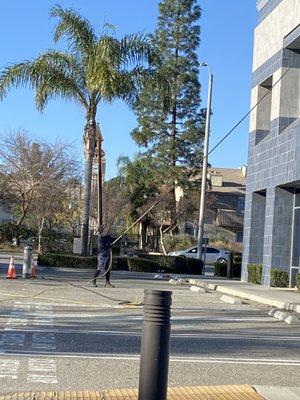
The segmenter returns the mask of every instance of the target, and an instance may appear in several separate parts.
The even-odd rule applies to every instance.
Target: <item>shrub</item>
[[[216,262],[215,265],[215,270],[214,275],[217,276],[223,277],[227,277],[227,264],[225,263]]]
[[[250,264],[247,266],[248,276],[248,282],[257,284],[261,284],[262,274],[262,265],[260,264]]]
[[[113,269],[118,270],[127,270],[139,272],[155,272],[162,270],[167,273],[194,274],[201,274],[202,272],[201,261],[199,265],[199,260],[182,257],[158,256],[147,255],[144,257],[113,257]],[[97,256],[85,256],[70,254],[59,254],[51,253],[38,256],[38,265],[69,268],[97,268]]]
[[[187,261],[186,268],[186,274],[190,274],[201,275],[203,270],[203,263],[201,260],[189,258],[186,258],[186,263]]]
[[[163,238],[164,245],[167,253],[174,251],[177,251],[186,249],[193,246],[195,244],[195,240],[192,236],[188,235],[165,235]]]
[[[296,279],[296,285],[299,291],[300,289],[300,274],[297,274]]]
[[[112,247],[112,255],[115,256],[119,256],[120,254],[120,245],[115,245],[113,246]]]
[[[159,268],[157,269],[162,270],[166,273],[190,274],[202,274],[202,262],[196,259],[188,258],[180,256],[175,256],[155,255],[151,255],[145,254],[143,258],[154,262],[158,264]]]
[[[154,255],[145,254],[143,257],[152,261],[156,262],[159,266],[160,269],[166,271],[172,270],[175,268],[175,264],[181,267],[183,262],[184,264],[185,262],[185,257],[170,256],[164,255]]]
[[[72,254],[62,254],[48,253],[50,254],[38,255],[38,263],[39,265],[55,267],[74,268],[88,268],[93,269],[97,268],[98,261],[97,260],[97,256],[84,256]],[[112,268],[116,270],[128,270],[127,257],[122,257],[116,256],[118,257],[113,257],[113,264]]]
[[[42,239],[42,245],[43,253],[58,254],[60,253],[65,254],[72,254],[73,243],[74,237],[71,235],[66,235],[51,228],[47,228],[43,230]]]
[[[232,278],[239,278],[240,280],[241,276],[241,273],[242,263],[240,262],[233,262],[232,273]]]
[[[49,266],[53,267],[76,268],[88,268],[93,269],[97,268],[97,256],[85,256],[69,254],[62,254],[48,253],[50,254],[38,255],[38,265]]]
[[[280,269],[271,268],[270,272],[271,276],[271,282],[273,286],[278,287],[288,287],[289,283],[289,277],[287,272],[286,271],[278,270]]]
[[[113,256],[113,265],[112,269],[115,270],[124,270],[128,271],[129,270],[128,265],[128,258],[125,256]]]
[[[140,272],[157,272],[159,269],[159,264],[155,262],[148,259],[137,257],[128,257],[128,265],[129,271]]]
[[[228,241],[228,239],[224,238],[219,239],[215,238],[210,238],[209,243],[209,245],[211,245],[215,247],[225,249],[234,253],[240,253],[243,251],[243,247],[241,243],[237,243]]]
[[[241,276],[242,259],[242,255],[238,253],[234,253],[236,254],[232,254],[232,263],[231,274],[231,278],[240,278]],[[215,276],[227,277],[227,263],[215,263]]]
[[[9,222],[9,223],[0,224],[0,236],[1,242],[5,242],[6,241],[10,242],[14,239],[12,238],[17,238],[19,242],[20,240],[21,239],[25,240],[36,235],[36,232],[30,229],[23,225],[19,226],[18,226],[14,223]]]

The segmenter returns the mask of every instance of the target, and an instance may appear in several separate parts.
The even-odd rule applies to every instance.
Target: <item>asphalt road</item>
[[[299,386],[300,368],[300,327],[288,325],[268,316],[268,308],[257,304],[231,305],[221,302],[219,293],[194,293],[189,291],[187,286],[172,286],[166,281],[154,280],[152,274],[113,273],[114,289],[103,288],[103,282],[96,288],[88,287],[92,271],[80,271],[47,268],[43,271],[44,279],[28,280],[5,280],[6,265],[0,265],[0,392],[35,389],[82,390],[124,387],[138,387],[140,340],[142,317],[142,308],[124,308],[121,303],[125,301],[141,302],[145,288],[173,290],[171,352],[169,382],[171,386],[246,383],[254,385],[266,385]]]

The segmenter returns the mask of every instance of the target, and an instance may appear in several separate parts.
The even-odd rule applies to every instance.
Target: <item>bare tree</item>
[[[67,183],[65,189],[65,194],[59,203],[60,207],[55,213],[53,221],[59,226],[63,226],[73,237],[80,236],[80,229],[82,217],[83,209],[82,186],[80,181],[72,180]]]
[[[57,208],[61,200],[66,194],[66,183],[77,174],[79,170],[76,159],[72,154],[70,145],[61,143],[49,144],[42,141],[33,141],[26,132],[18,132],[1,138],[0,143],[0,188],[3,198],[10,201],[14,206],[14,211],[16,218],[16,223],[18,227],[30,216],[36,221],[40,238],[45,223],[45,219]]]

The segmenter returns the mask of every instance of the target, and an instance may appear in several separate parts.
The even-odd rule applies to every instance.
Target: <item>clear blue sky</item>
[[[211,141],[211,147],[249,110],[250,95],[253,37],[253,30],[257,22],[256,0],[198,0],[203,10],[200,23],[202,31],[199,59],[209,62],[215,76]],[[155,29],[158,12],[158,0],[65,0],[61,1],[42,0],[11,0],[0,2],[0,68],[14,62],[33,58],[46,49],[55,47],[52,41],[54,21],[49,18],[48,11],[51,5],[59,4],[65,7],[74,7],[96,26],[101,26],[105,19],[116,26],[118,35],[140,31],[151,32]],[[50,102],[42,115],[35,110],[33,91],[25,89],[13,89],[0,105],[0,133],[3,134],[20,129],[26,129],[32,136],[54,141],[58,138],[73,142],[81,154],[82,135],[84,122],[84,113],[76,104],[57,101]],[[110,105],[100,106],[98,117],[104,137],[104,146],[107,156],[107,167],[106,180],[117,174],[116,160],[122,154],[133,156],[137,149],[130,136],[130,132],[136,125],[134,114],[123,104],[119,102]],[[213,153],[209,160],[212,165],[220,167],[238,167],[247,162],[248,120],[220,148]],[[207,73],[204,68],[199,76],[202,86],[202,106],[206,107]]]

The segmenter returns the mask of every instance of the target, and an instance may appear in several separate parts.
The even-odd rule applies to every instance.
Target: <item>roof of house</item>
[[[222,176],[222,186],[210,186],[212,187],[208,190],[213,193],[232,193],[244,195],[246,188],[246,177],[242,176],[242,171],[239,167],[239,169],[224,168],[212,167],[208,169],[208,174],[214,174]]]
[[[215,174],[217,176],[222,176],[222,186],[211,186],[208,190],[208,192],[215,193],[221,193],[245,195],[246,185],[246,177],[243,177],[241,168],[235,169],[227,168],[209,167],[207,173],[211,175]],[[191,180],[195,180],[199,179],[199,176],[194,176]]]

